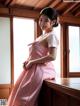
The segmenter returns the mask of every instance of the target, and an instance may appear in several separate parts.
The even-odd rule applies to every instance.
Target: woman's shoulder
[[[59,41],[55,32],[51,32],[51,34],[50,32],[47,38],[47,41],[50,46],[58,45],[59,43]]]
[[[48,33],[47,39],[53,38],[56,37],[57,39],[56,33],[54,31],[50,31],[52,32]]]
[[[51,31],[52,32],[49,32],[45,34],[43,34],[36,38],[36,41],[40,41],[50,39],[54,37],[56,37],[56,36],[55,32]]]

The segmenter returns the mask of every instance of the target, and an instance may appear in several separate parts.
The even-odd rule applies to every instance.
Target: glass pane
[[[9,60],[11,60],[10,56],[11,58],[10,51],[10,18],[2,17],[0,17],[0,84],[10,84],[11,82],[11,61]]]
[[[69,71],[72,72],[80,72],[80,27],[70,26],[69,27],[69,51],[70,49],[69,58]]]
[[[28,55],[28,46],[26,46],[34,40],[34,20],[25,18],[13,18],[13,26],[14,36],[13,34],[14,40],[14,82],[15,82],[22,71],[23,69],[23,62],[27,59]]]

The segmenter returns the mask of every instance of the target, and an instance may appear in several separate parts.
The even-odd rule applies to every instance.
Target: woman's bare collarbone
[[[45,35],[40,36],[37,40],[38,42],[39,40],[39,43],[46,47],[48,47],[47,38],[49,36]]]

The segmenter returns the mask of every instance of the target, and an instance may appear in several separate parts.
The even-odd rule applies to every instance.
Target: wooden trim
[[[77,11],[80,7],[80,5],[77,5],[74,9],[73,8],[71,12],[75,15],[77,12]]]
[[[61,0],[56,1],[58,0],[54,1],[48,6],[52,7],[56,7],[57,4],[58,6],[61,2]]]
[[[75,16],[80,16],[80,11],[76,13]]]
[[[63,14],[66,14],[67,13],[75,7],[78,3],[77,1],[76,3],[72,5],[72,3],[70,7],[65,10]]]
[[[0,14],[9,14],[9,8],[0,7]]]
[[[39,14],[39,11],[27,9],[28,8],[9,8],[1,7],[0,10],[0,15],[5,15],[14,16],[21,17],[34,18],[38,18]]]
[[[67,29],[69,29],[67,25],[66,34],[66,42],[67,48],[66,46],[66,51],[67,55],[66,53],[67,58],[66,56],[67,66],[66,64],[67,67],[67,71],[66,69],[67,73],[67,79],[69,76],[68,77],[69,67],[69,51],[70,53],[69,48],[69,30]]]
[[[80,77],[80,72],[68,72],[68,77]]]
[[[0,84],[0,99],[8,99],[9,96],[11,91],[11,84]]]
[[[71,96],[78,99],[79,101],[80,99],[80,89],[79,91],[80,84],[79,80],[80,80],[79,78],[75,79],[76,78],[59,78],[61,79],[51,80],[45,80],[44,83],[49,87],[55,90],[62,92]],[[76,86],[77,84],[77,88]],[[77,82],[77,80],[78,80],[78,81]]]
[[[80,18],[72,17],[74,16],[60,16],[60,23],[64,23],[67,24],[80,26]]]
[[[34,25],[35,29],[35,33],[36,37],[39,37],[42,33],[42,32],[38,24],[38,19],[35,19],[35,27]]]
[[[10,8],[10,15],[22,17],[33,18],[38,18],[39,14],[39,12],[38,11],[34,11],[33,9],[33,11],[28,9],[14,8]]]
[[[59,78],[60,79],[52,80],[44,80],[39,96],[38,101],[39,101],[38,104],[40,106],[80,106],[80,89],[79,91],[80,87],[80,78],[74,79],[76,78],[69,78],[71,79],[67,78],[63,79]]]
[[[11,85],[13,88],[14,80],[14,53],[13,40],[13,17],[10,17],[10,39],[11,43],[10,41],[11,47]]]
[[[68,45],[67,40],[68,42],[67,37],[68,30],[67,32],[68,26],[65,24],[61,24],[61,77],[67,77],[67,69],[68,71],[67,62],[67,43]]]
[[[62,10],[63,12],[65,8],[66,9],[68,7],[69,3],[64,3],[61,1],[56,7],[56,9],[60,11],[60,14]],[[64,7],[64,8],[63,9],[63,7]]]

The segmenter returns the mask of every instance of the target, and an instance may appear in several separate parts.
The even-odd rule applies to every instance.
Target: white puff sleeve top
[[[47,38],[48,46],[49,47],[56,47],[56,49],[59,43],[58,39],[55,33],[54,32],[50,32]]]

